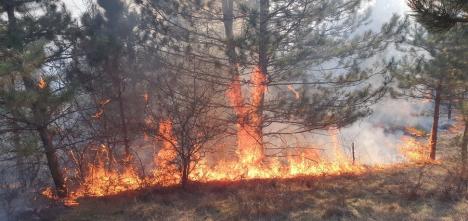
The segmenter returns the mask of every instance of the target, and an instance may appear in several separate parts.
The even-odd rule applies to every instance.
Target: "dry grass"
[[[412,165],[389,170],[371,172],[359,176],[351,175],[315,177],[304,177],[285,180],[254,180],[229,183],[194,184],[188,192],[175,189],[151,189],[110,197],[95,199],[81,199],[79,208],[55,208],[45,210],[38,214],[45,220],[61,220],[65,221],[82,220],[216,220],[394,220],[398,221],[409,220],[468,220],[468,197],[466,190],[466,183],[461,183],[454,164],[446,163],[455,160],[449,157],[456,155],[457,149],[448,147],[452,145],[445,140],[442,146],[447,147],[443,150],[445,159],[441,165]]]

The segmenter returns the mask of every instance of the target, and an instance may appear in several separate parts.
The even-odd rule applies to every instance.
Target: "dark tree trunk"
[[[436,89],[435,94],[434,114],[433,115],[433,123],[431,132],[430,143],[430,159],[435,160],[436,156],[437,136],[438,132],[439,116],[440,112],[441,94],[441,84],[440,82]]]
[[[259,23],[259,53],[258,51],[259,67],[260,71],[267,77],[268,58],[268,54],[269,36],[267,25],[268,25],[269,7],[269,0],[260,0],[260,4]]]
[[[46,156],[48,166],[56,188],[57,195],[60,197],[67,197],[67,191],[64,177],[61,171],[57,156],[56,150],[53,144],[51,134],[47,127],[49,120],[50,116],[48,115],[46,103],[48,101],[43,101],[39,100],[39,101],[33,103],[31,107],[32,113],[37,126],[36,130],[39,134],[43,145]],[[35,91],[40,94],[42,92],[39,90],[49,90],[47,89],[37,89],[35,84],[33,80],[28,76],[23,76],[23,82],[27,91]]]
[[[57,194],[60,197],[67,197],[67,191],[64,178],[60,168],[55,148],[53,144],[51,135],[47,128],[47,124],[49,124],[49,118],[46,103],[40,100],[35,102],[31,105],[31,109],[35,123],[36,129],[39,134],[43,144],[49,169],[55,185]],[[14,1],[2,1],[1,3],[7,13],[8,21],[9,46],[18,49],[22,49],[22,47],[18,42],[20,38],[17,35],[18,28],[16,23],[15,10],[16,5]],[[36,87],[34,80],[28,75],[26,74],[22,76],[23,83],[27,91],[33,91],[38,93],[42,92]]]
[[[182,167],[183,165],[182,171],[181,184],[183,189],[186,189],[188,185],[188,180],[189,162],[187,162],[184,160],[183,159],[183,163]]]
[[[448,111],[447,116],[448,120],[451,120],[452,118],[452,103],[453,102],[449,101],[448,106]]]
[[[237,61],[237,57],[235,51],[235,45],[233,39],[233,0],[223,0],[222,4],[223,12],[223,20],[226,38],[226,54],[229,60],[230,65],[230,69],[231,75],[236,75],[238,71],[234,71],[238,68],[236,67]]]
[[[462,140],[461,151],[461,158],[463,170],[466,166],[467,151],[468,147],[468,119],[465,119],[464,122],[465,122],[465,126]]]
[[[107,76],[112,80],[112,84],[116,91],[118,107],[120,122],[120,136],[122,136],[125,154],[124,159],[124,163],[127,167],[131,159],[131,154],[128,133],[128,124],[125,111],[125,103],[123,95],[125,88],[124,84],[124,80],[122,77],[122,70],[119,70],[118,62],[115,56],[110,58],[105,63],[105,71]]]
[[[16,19],[14,15],[14,6],[13,4],[9,4],[7,0],[4,4],[4,8],[7,14],[8,20],[8,28],[11,32],[12,31],[16,30]]]
[[[121,127],[123,138],[124,145],[125,151],[125,163],[128,164],[131,159],[131,154],[129,141],[128,134],[128,128],[126,118],[126,114],[124,108],[125,107],[123,99],[122,92],[121,88],[119,88],[118,97],[119,111],[121,123]]]
[[[38,130],[41,140],[44,146],[46,156],[49,169],[55,185],[57,193],[58,196],[63,198],[67,196],[67,190],[62,172],[60,168],[56,152],[56,150],[53,145],[50,133],[47,128],[43,127],[40,127],[36,130]]]
[[[7,0],[8,1],[2,1],[1,3],[3,7],[7,14],[8,22],[8,33],[7,31],[8,39],[8,47],[13,47],[18,46],[17,44],[19,40],[17,36],[17,29],[15,13],[15,6],[13,1],[11,1],[11,2]]]
[[[258,67],[261,74],[266,80],[262,83],[266,86],[268,78],[268,74],[267,70],[268,66],[268,58],[269,36],[268,29],[267,24],[268,26],[269,6],[269,0],[260,0],[259,27],[259,47],[258,58],[259,60]],[[263,120],[264,98],[264,92],[261,92],[260,100],[256,109],[258,121],[255,126],[256,128],[257,137],[259,138],[258,142],[262,148],[262,156],[264,151],[263,148]]]

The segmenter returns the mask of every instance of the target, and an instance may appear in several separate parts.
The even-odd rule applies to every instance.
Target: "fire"
[[[414,137],[404,136],[400,139],[402,144],[398,146],[398,150],[407,161],[417,163],[430,161],[429,156],[430,151],[428,147],[415,139]]]
[[[149,94],[146,92],[142,95],[145,103],[148,103],[149,99]]]
[[[84,181],[76,192],[72,193],[72,195],[79,196],[98,196],[113,195],[123,191],[131,190],[135,190],[141,188],[143,181],[137,174],[133,168],[125,168],[121,173],[117,170],[106,169],[103,165],[99,165],[96,167],[92,167],[88,169],[92,173],[86,177]]]
[[[330,130],[329,134],[331,138],[330,152],[331,158],[323,154],[320,149],[312,146],[305,149],[301,148],[292,148],[288,150],[286,158],[265,158],[257,162],[245,158],[249,153],[244,152],[245,156],[237,152],[238,158],[231,161],[221,160],[211,167],[204,158],[199,162],[190,175],[190,180],[203,182],[216,181],[232,181],[244,179],[283,178],[291,178],[299,176],[318,176],[322,175],[361,174],[373,169],[381,169],[385,166],[366,167],[358,162],[353,163],[345,153],[337,136],[337,130]],[[154,159],[155,167],[151,175],[144,177],[138,174],[133,167],[126,167],[122,170],[112,169],[105,163],[111,161],[108,157],[108,149],[105,145],[101,145],[97,153],[97,164],[89,164],[86,176],[75,191],[70,191],[70,196],[66,199],[62,199],[64,204],[68,206],[77,206],[76,198],[87,196],[92,196],[96,197],[117,194],[124,191],[137,190],[143,187],[155,185],[162,186],[168,186],[178,184],[180,177],[179,171],[175,163],[178,155],[173,146],[177,143],[172,133],[172,124],[170,120],[160,122],[159,131],[162,135],[161,148],[156,154]],[[428,161],[428,149],[412,137],[405,136],[402,140],[402,145],[397,148],[408,162],[423,162]],[[43,195],[52,199],[57,199],[50,187],[42,192]],[[253,153],[254,157],[259,153]]]
[[[159,134],[161,135],[162,147],[159,151],[156,156],[155,161],[156,168],[153,173],[156,178],[158,183],[164,185],[172,185],[177,183],[180,178],[177,168],[174,163],[177,159],[177,153],[174,147],[177,142],[174,138],[172,131],[172,121],[167,120],[160,123],[159,130]]]
[[[205,157],[193,165],[189,180],[202,182],[217,181],[231,181],[245,179],[272,178],[290,178],[300,176],[309,176],[351,174],[360,174],[369,170],[370,166],[365,166],[359,162],[353,162],[352,157],[345,153],[340,142],[337,129],[332,129],[328,131],[332,145],[326,153],[317,147],[311,146],[304,148],[290,148],[285,150],[285,155],[280,157],[265,157],[262,131],[261,130],[263,121],[261,111],[264,97],[267,90],[266,82],[268,78],[256,68],[251,74],[250,100],[244,99],[241,84],[239,77],[234,78],[227,93],[227,97],[236,114],[237,140],[236,158],[232,160],[220,160],[209,165]],[[173,134],[174,126],[170,119],[159,122],[158,143],[160,148],[154,157],[154,168],[149,175],[143,176],[130,164],[121,169],[117,167],[106,145],[100,145],[96,151],[96,161],[88,164],[85,175],[77,187],[73,191],[69,191],[70,196],[63,203],[70,206],[77,205],[76,199],[85,196],[92,196],[96,197],[117,194],[124,191],[135,190],[152,185],[165,186],[176,185],[180,180],[179,156],[176,148],[178,141]],[[402,143],[398,148],[401,155],[409,162],[418,162],[427,161],[429,155],[427,148],[412,137],[404,136]],[[43,191],[43,195],[53,199],[57,199],[50,188]],[[419,136],[419,130],[406,129],[412,134]],[[145,124],[154,124],[154,119],[148,119]],[[102,106],[110,102],[110,100],[99,102]],[[145,133],[145,140],[153,140],[148,138],[149,135]],[[373,168],[384,168],[378,165]]]
[[[95,118],[97,119],[101,117],[104,112],[104,106],[110,102],[112,100],[108,99],[103,100],[99,101],[99,106],[97,112],[90,117]]]
[[[228,91],[227,96],[232,106],[236,113],[237,119],[237,141],[238,151],[237,153],[242,163],[247,164],[254,164],[260,162],[263,157],[263,144],[261,131],[262,125],[262,113],[259,113],[262,107],[264,96],[267,88],[266,85],[266,76],[257,68],[251,73],[251,98],[250,103],[245,102],[242,94],[242,90],[239,78],[239,75],[234,79]]]
[[[41,89],[43,89],[47,87],[47,83],[41,76],[37,86]]]
[[[93,118],[100,118],[104,112],[104,110],[103,109],[99,109],[96,113],[91,116]]]
[[[365,167],[358,164],[352,165],[352,162],[346,158],[340,144],[336,138],[336,131],[330,131],[332,137],[333,147],[332,152],[336,159],[332,160],[324,158],[317,148],[311,147],[307,149],[298,148],[289,150],[286,159],[282,159],[274,158],[255,163],[251,161],[245,160],[240,157],[238,161],[232,161],[230,162],[222,161],[210,168],[205,166],[197,167],[194,174],[191,178],[195,180],[206,181],[227,181],[243,179],[272,178],[290,178],[298,176],[313,176],[326,174],[333,175],[337,175],[345,173],[350,173],[359,174],[365,171]]]
[[[88,163],[86,170],[86,175],[79,184],[77,188],[72,191],[70,191],[68,197],[64,199],[59,199],[51,188],[46,188],[41,194],[48,198],[63,201],[65,206],[77,206],[76,198],[87,196],[97,197],[116,194],[125,191],[141,189],[146,184],[146,180],[140,177],[136,171],[132,166],[128,166],[120,170],[113,168],[106,164],[112,161],[109,157],[108,148],[104,145],[100,145],[96,151],[96,163]]]
[[[291,91],[294,95],[297,101],[298,100],[300,99],[300,95],[298,91],[291,85],[287,85],[289,86],[287,87],[289,91]]]
[[[412,127],[407,127],[405,128],[405,132],[406,132],[412,136],[418,137],[422,137],[426,135],[426,132],[423,130]]]
[[[97,149],[96,158],[97,163],[89,163],[87,167],[87,173],[78,189],[70,194],[71,198],[74,198],[82,196],[98,196],[111,195],[128,190],[135,190],[141,188],[143,181],[132,166],[128,166],[119,171],[119,170],[108,165],[105,164],[113,161],[110,159],[108,149],[105,145],[102,145]]]

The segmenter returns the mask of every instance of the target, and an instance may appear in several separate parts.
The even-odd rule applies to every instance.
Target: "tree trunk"
[[[186,189],[188,184],[188,174],[189,168],[188,168],[190,163],[185,160],[183,160],[182,166],[183,166],[182,170],[181,183],[183,189]]]
[[[49,118],[46,104],[40,100],[34,102],[31,106],[31,110],[33,114],[34,121],[36,121],[35,125],[43,144],[49,169],[51,173],[56,189],[57,195],[60,197],[67,197],[67,191],[64,178],[59,166],[56,150],[53,145],[51,135],[47,128]],[[17,49],[22,49],[21,46],[15,42],[19,40],[16,35],[16,31],[18,28],[16,24],[15,9],[16,5],[11,1],[3,1],[2,4],[7,12],[8,20],[8,32],[13,39],[9,39],[10,47]],[[23,83],[26,90],[40,93],[33,80],[27,73],[22,76]]]
[[[256,86],[259,87],[258,96],[258,101],[255,102],[254,106],[256,109],[255,113],[257,118],[254,124],[256,135],[259,140],[257,141],[261,147],[261,152],[262,156],[264,155],[263,134],[263,119],[264,99],[268,75],[267,69],[268,65],[268,56],[269,36],[268,29],[267,25],[269,13],[269,0],[260,0],[259,27],[259,36],[258,67],[261,80],[255,83],[261,84]]]
[[[433,123],[431,132],[430,143],[430,159],[435,160],[436,156],[437,137],[439,120],[440,107],[441,99],[441,84],[440,82],[436,89],[435,94],[436,92],[435,99],[434,110],[433,119]]]
[[[235,50],[235,44],[233,40],[233,0],[222,0],[223,14],[223,21],[227,40],[226,51],[230,65],[230,72],[232,80],[228,94],[231,104],[235,110],[237,121],[237,142],[240,158],[243,163],[256,163],[262,159],[264,155],[263,136],[263,114],[264,98],[267,82],[268,52],[268,44],[269,34],[267,30],[267,24],[269,12],[269,0],[261,0],[259,6],[260,19],[259,23],[258,32],[259,39],[258,46],[258,63],[251,75],[250,94],[250,104],[246,104],[241,90],[240,76],[237,69],[238,62]]]
[[[37,129],[41,138],[42,143],[43,143],[47,160],[48,166],[50,171],[56,188],[57,194],[58,196],[63,198],[67,196],[67,191],[63,175],[61,171],[56,153],[56,151],[53,145],[50,133],[47,128],[43,127],[40,127]]]
[[[124,108],[124,103],[122,95],[122,91],[119,85],[118,98],[119,109],[121,124],[121,128],[123,137],[125,152],[125,163],[127,166],[131,159],[131,154],[129,142],[128,133],[128,128],[126,120],[126,116]]]
[[[38,122],[37,130],[39,134],[44,148],[49,169],[51,173],[56,189],[57,195],[60,197],[67,197],[67,191],[64,177],[61,171],[57,156],[56,150],[53,144],[51,134],[47,127],[49,117],[47,114],[47,109],[42,101],[38,101],[38,103],[34,103],[31,108],[32,110],[34,119]],[[26,77],[23,77],[25,86],[27,90],[35,90],[31,80]]]
[[[233,0],[223,0],[222,2],[223,14],[223,22],[225,31],[226,39],[226,54],[228,58],[230,66],[231,77],[236,77],[233,75],[238,75],[237,71],[237,58],[235,50],[235,45],[233,39]]]
[[[448,106],[448,110],[447,119],[450,120],[452,119],[452,103],[453,102],[449,101]]]
[[[16,24],[15,9],[15,3],[12,1],[2,1],[1,3],[3,7],[7,14],[8,22],[8,30],[7,34],[8,38],[8,47],[14,47],[14,48],[19,46],[17,44],[19,40],[17,36],[18,32],[17,34],[18,29]]]
[[[461,149],[461,158],[463,170],[466,166],[467,151],[468,147],[468,116],[467,119],[464,120],[465,124],[464,133],[463,133]]]

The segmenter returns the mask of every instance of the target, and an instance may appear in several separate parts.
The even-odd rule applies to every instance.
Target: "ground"
[[[176,188],[162,189],[147,189],[136,192],[129,192],[116,196],[100,198],[79,199],[80,206],[72,208],[54,207],[43,210],[29,217],[33,219],[70,221],[77,220],[199,220],[393,220],[468,220],[468,199],[466,178],[462,183],[456,165],[458,149],[452,141],[456,138],[442,139],[438,154],[442,157],[442,162],[435,164],[415,164],[395,167],[390,169],[373,170],[361,175],[345,174],[338,176],[305,177],[283,180],[255,180],[226,183],[194,184],[186,192]]]

